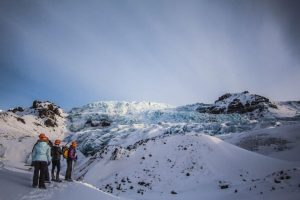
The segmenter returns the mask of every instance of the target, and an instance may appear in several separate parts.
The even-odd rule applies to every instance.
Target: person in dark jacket
[[[72,170],[73,162],[77,160],[77,156],[76,151],[77,144],[76,141],[73,141],[70,146],[68,150],[67,167],[65,178],[65,180],[70,181],[72,181]]]
[[[38,142],[34,145],[32,152],[32,160],[34,167],[33,184],[31,185],[35,188],[38,187],[42,189],[46,189],[45,182],[45,176],[46,168],[48,164],[51,160],[50,151],[51,151],[49,146],[47,143],[47,138],[44,133],[39,134],[39,138]]]
[[[51,149],[52,163],[52,168],[51,173],[52,181],[54,181],[61,182],[60,178],[59,180],[60,166],[61,166],[60,163],[62,152],[62,150],[60,146],[61,141],[57,139],[56,141],[55,139],[54,145]],[[55,168],[57,168],[56,175],[55,177],[54,171],[55,173]]]

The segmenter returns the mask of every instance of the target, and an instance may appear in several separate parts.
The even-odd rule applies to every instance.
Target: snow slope
[[[52,199],[59,200],[64,200],[68,199],[77,200],[87,199],[92,200],[114,200],[121,199],[105,193],[100,191],[94,187],[88,184],[80,182],[75,182],[71,183],[67,182],[61,183],[55,183],[47,184],[47,190],[35,189],[31,187],[31,183],[32,173],[20,170],[16,170],[12,168],[6,169],[0,168],[0,186],[0,199],[3,200],[48,200]]]
[[[216,136],[225,141],[238,146],[245,149],[259,153],[265,155],[283,160],[291,161],[300,163],[300,124],[296,124],[292,125],[284,126],[281,127],[264,129],[239,133],[222,135]]]
[[[299,165],[271,158],[245,150],[227,143],[214,137],[202,134],[192,133],[185,135],[177,135],[165,137],[160,137],[149,140],[145,140],[131,146],[112,146],[99,153],[92,158],[92,162],[82,170],[82,179],[98,187],[102,190],[123,197],[134,199],[209,199],[280,199],[284,196],[293,199],[298,199],[300,192],[299,183],[300,173]],[[275,179],[280,181],[280,183],[274,183]],[[220,188],[229,186],[226,190]]]
[[[0,113],[0,161],[4,162],[7,165],[19,167],[24,167],[24,163],[29,162],[28,160],[33,146],[37,139],[40,133],[44,133],[48,136],[51,141],[58,138],[63,139],[66,131],[65,118],[66,114],[59,108],[60,115],[55,114],[41,117],[37,109],[31,108],[27,108],[20,112],[18,111],[14,112],[10,111]],[[54,126],[46,126],[45,122],[53,119],[54,117],[56,125]],[[47,102],[42,102],[42,106],[47,106],[51,103]]]

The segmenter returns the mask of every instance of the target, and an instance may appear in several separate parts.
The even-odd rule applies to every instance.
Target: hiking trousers
[[[52,179],[58,180],[59,179],[60,167],[60,160],[52,160],[52,172],[51,170]],[[56,175],[56,177],[54,177],[55,168],[57,168]]]
[[[69,158],[67,160],[67,168],[65,178],[66,180],[71,179],[73,178],[71,178],[72,172],[72,168],[73,160]]]
[[[50,181],[49,170],[48,164],[47,163],[45,170],[45,181]]]
[[[45,187],[45,175],[47,164],[47,162],[45,161],[34,161],[34,169],[33,182],[33,186]]]

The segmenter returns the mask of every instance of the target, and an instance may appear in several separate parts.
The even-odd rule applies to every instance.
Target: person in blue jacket
[[[50,154],[51,150],[49,144],[48,146],[48,142],[47,138],[44,133],[39,134],[39,138],[38,142],[34,145],[32,152],[32,158],[34,169],[33,182],[32,186],[35,188],[40,187],[38,188],[45,189],[46,189],[45,182],[45,175],[46,169],[51,160],[51,156]]]

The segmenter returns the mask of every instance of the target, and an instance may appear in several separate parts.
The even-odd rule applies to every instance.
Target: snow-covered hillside
[[[204,109],[201,107],[197,108],[199,112],[203,112],[215,114],[228,113],[226,114],[233,113],[242,113],[240,114],[256,111],[261,112],[268,109],[269,108],[276,108],[278,107],[267,98],[259,95],[253,94],[251,94],[247,91],[245,91],[241,93],[227,93],[221,96],[216,100],[214,104]]]
[[[120,147],[121,146],[111,146],[106,148],[94,156],[91,164],[82,169],[83,180],[88,182],[104,191],[117,195],[134,199],[207,199],[280,199],[283,197],[289,197],[294,200],[300,193],[300,188],[298,187],[300,175],[300,169],[297,165],[256,154],[229,144],[221,140],[211,136],[201,134],[192,133],[185,135],[178,135],[166,137],[160,137],[141,141],[132,145]]]
[[[245,149],[265,155],[283,160],[291,161],[300,163],[300,124],[293,124],[295,125],[281,126],[282,127],[264,129],[232,134],[220,135],[216,136],[225,141],[238,146]]]
[[[9,111],[0,113],[0,167],[3,161],[6,167],[10,166],[17,167],[23,165],[28,159],[32,146],[40,132],[44,132],[52,139],[60,138],[67,142],[77,139],[79,152],[79,159],[76,165],[74,177],[93,186],[77,182],[68,186],[64,184],[59,192],[60,196],[50,192],[48,196],[36,190],[26,199],[43,197],[42,199],[64,198],[67,190],[74,191],[72,186],[76,186],[79,190],[74,193],[74,198],[79,197],[79,191],[88,192],[94,197],[99,197],[117,199],[101,192],[97,189],[128,199],[185,199],[190,200],[202,198],[211,199],[298,199],[300,192],[300,160],[298,154],[300,142],[299,138],[300,120],[300,102],[273,102],[264,97],[243,92],[223,95],[213,104],[205,104],[199,103],[177,107],[164,104],[149,102],[129,102],[101,101],[74,108],[67,115],[57,106],[49,102],[34,102],[31,108],[25,109],[18,107]],[[93,191],[88,190],[86,186],[91,187]]]
[[[216,105],[198,104],[176,107],[165,105],[132,109],[136,106],[136,102],[99,102],[71,110],[68,117],[69,121],[69,127],[72,132],[65,140],[68,141],[76,139],[79,143],[79,148],[88,157],[87,161],[80,163],[78,177],[82,180],[89,182],[102,190],[117,195],[134,199],[169,199],[174,198],[183,199],[197,199],[200,195],[205,199],[232,199],[236,198],[251,199],[253,194],[256,199],[274,198],[280,199],[288,194],[293,200],[299,193],[297,178],[299,178],[299,164],[281,161],[244,150],[238,147],[234,146],[208,135],[230,135],[234,138],[235,134],[251,131],[273,128],[284,127],[288,125],[297,126],[300,122],[300,102],[270,102],[267,98],[246,93],[231,94],[231,98],[226,100],[227,105],[232,105],[236,98],[244,99],[244,103],[249,103],[252,110],[248,112],[230,112],[215,114],[201,111]],[[143,102],[139,104],[143,106],[153,104]],[[224,185],[230,189],[222,189]]]
[[[24,108],[18,107],[5,112],[0,112],[0,161],[5,163],[7,165],[20,166],[18,167],[24,166],[24,164],[27,160],[32,148],[40,133],[44,133],[52,140],[59,138],[63,139],[66,131],[65,119],[66,115],[59,107],[52,103],[48,102],[44,102],[34,101],[32,107],[28,108]]]

